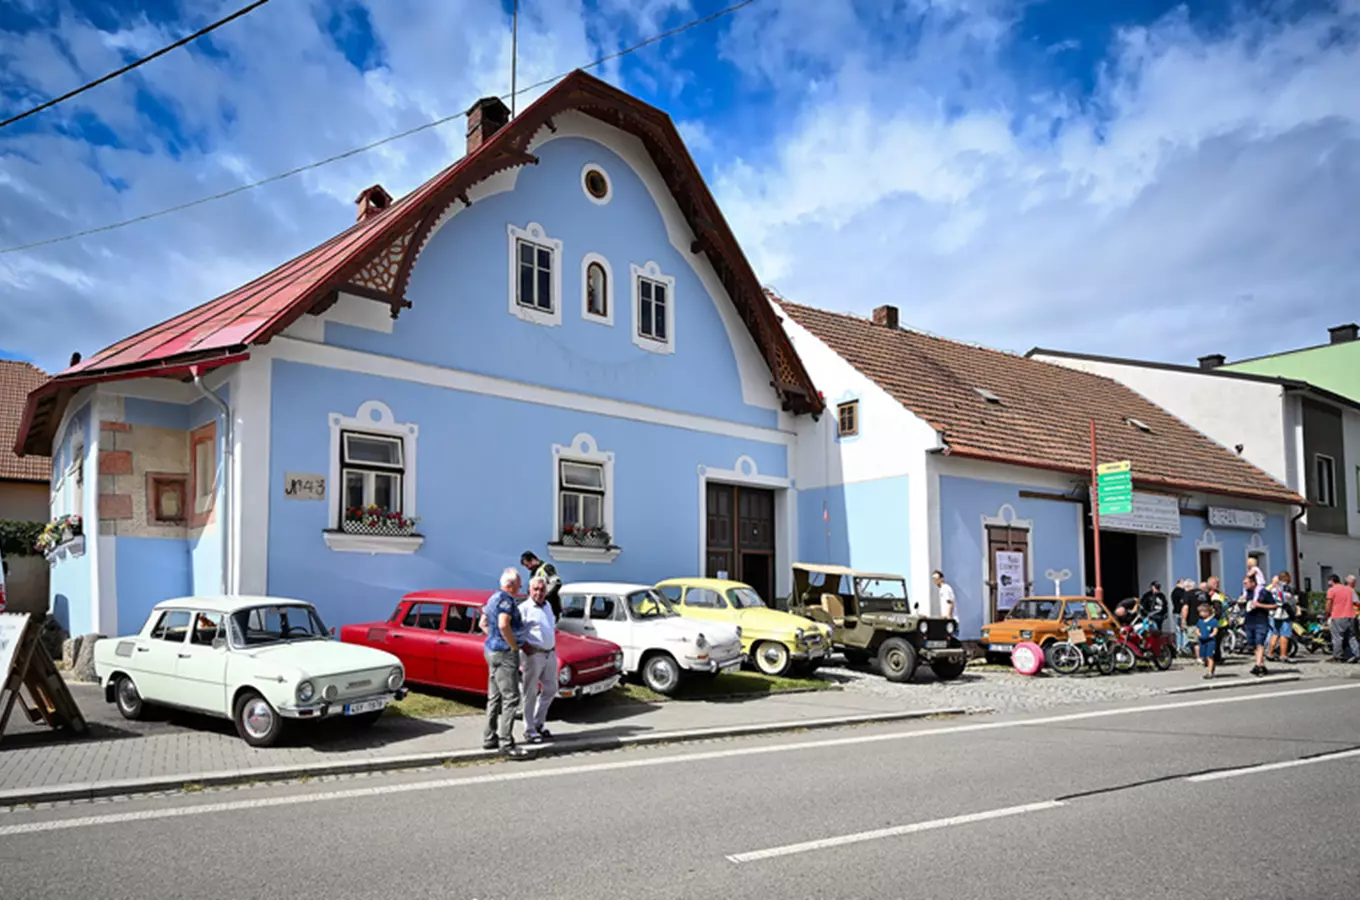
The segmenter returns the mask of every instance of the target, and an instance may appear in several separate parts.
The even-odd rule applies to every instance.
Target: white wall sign
[[[326,477],[319,474],[296,473],[288,472],[284,478],[284,494],[286,498],[296,500],[319,501],[325,499],[326,491]]]
[[[1101,529],[1111,531],[1145,533],[1179,536],[1181,532],[1178,498],[1171,496],[1133,492],[1133,511],[1128,514],[1101,516]]]
[[[1256,531],[1263,530],[1266,526],[1266,516],[1264,512],[1253,510],[1240,509],[1209,506],[1207,510],[1208,523],[1211,528],[1235,528]]]
[[[995,576],[997,584],[997,610],[1009,610],[1025,595],[1026,575],[1025,554],[1020,552],[998,551],[995,555]]]
[[[0,686],[8,681],[14,662],[20,640],[24,633],[29,617],[28,613],[9,613],[0,615]]]

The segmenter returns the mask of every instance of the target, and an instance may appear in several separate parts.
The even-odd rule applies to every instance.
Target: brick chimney
[[[1360,334],[1360,327],[1355,322],[1343,325],[1336,326],[1328,329],[1331,344],[1340,344],[1355,341]]]
[[[1226,357],[1222,354],[1212,354],[1199,357],[1198,362],[1200,368],[1206,370],[1214,369],[1223,365],[1226,363]]]
[[[357,207],[357,221],[361,222],[381,212],[390,206],[393,200],[390,194],[380,185],[375,184],[361,192],[355,200]]]
[[[889,305],[884,305],[873,309],[872,320],[874,324],[893,329],[899,328],[899,312],[896,306]]]
[[[494,96],[479,99],[467,111],[467,137],[466,152],[470,155],[508,123],[510,118],[509,110],[499,98]]]

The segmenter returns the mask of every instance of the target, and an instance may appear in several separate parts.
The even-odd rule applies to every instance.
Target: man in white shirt
[[[933,583],[937,586],[939,599],[944,616],[951,619],[955,618],[955,596],[952,587],[946,582],[942,571],[936,570],[932,574]]]
[[[558,669],[555,648],[556,623],[552,608],[547,601],[547,579],[535,575],[529,582],[529,598],[522,602],[519,609],[526,631],[521,654],[524,704],[525,740],[532,744],[537,744],[552,737],[545,724],[549,707],[556,695]]]

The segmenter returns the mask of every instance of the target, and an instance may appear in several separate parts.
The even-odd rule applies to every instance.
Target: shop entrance
[[[1124,599],[1140,596],[1138,564],[1138,535],[1131,533],[1101,530],[1101,572],[1106,604],[1112,608]],[[1087,576],[1093,589],[1095,582],[1095,561],[1094,534],[1092,528],[1087,528],[1085,546]]]
[[[723,577],[749,584],[769,606],[773,606],[775,582],[775,493],[769,489],[709,482],[706,487],[707,543],[705,557],[706,576],[712,578]]]

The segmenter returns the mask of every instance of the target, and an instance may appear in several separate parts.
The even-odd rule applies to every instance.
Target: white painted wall
[[[1284,389],[1279,385],[1236,378],[1195,370],[1169,370],[1129,364],[1035,354],[1034,358],[1062,366],[1108,377],[1127,386],[1230,450],[1241,444],[1244,448],[1242,456],[1292,489],[1302,492],[1298,469],[1287,451],[1286,400]]]

